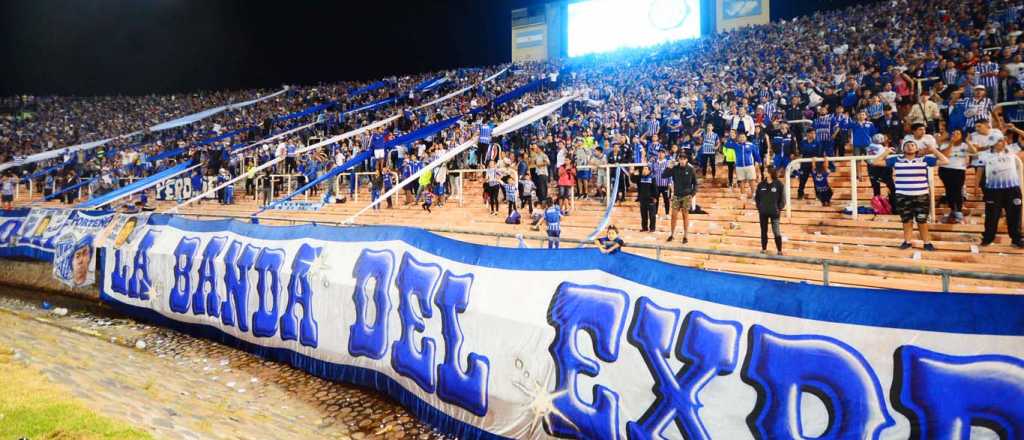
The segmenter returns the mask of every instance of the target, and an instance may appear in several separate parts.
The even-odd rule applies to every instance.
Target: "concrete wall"
[[[57,281],[52,274],[52,263],[47,262],[0,259],[0,285],[4,285],[32,291],[40,291],[59,294],[89,300],[98,300],[99,296],[97,286],[91,286],[73,289]]]

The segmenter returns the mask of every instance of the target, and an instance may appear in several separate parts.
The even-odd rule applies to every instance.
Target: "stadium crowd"
[[[482,80],[504,66],[443,72],[451,81],[427,93],[405,96],[415,85],[436,77],[437,73],[390,79],[385,87],[353,97],[350,92],[363,84],[344,83],[294,88],[283,96],[183,127],[106,145],[90,157],[66,158],[20,170],[22,177],[60,163],[73,163],[58,172],[34,177],[51,193],[77,184],[81,179],[100,176],[99,192],[112,190],[122,175],[144,176],[185,157],[207,165],[197,176],[246,176],[246,192],[253,195],[281,194],[279,174],[293,174],[308,182],[364,150],[420,128],[479,107],[487,108],[429,139],[402,147],[353,171],[373,172],[365,186],[374,198],[458,144],[479,135],[479,146],[425,175],[405,190],[404,202],[429,208],[442,204],[452,190],[447,168],[481,168],[485,199],[492,215],[500,215],[499,198],[503,198],[512,223],[523,209],[555,235],[562,216],[571,214],[568,198],[603,197],[609,184],[619,201],[635,195],[641,206],[642,230],[653,232],[662,209],[672,220],[670,241],[682,216],[682,243],[687,241],[688,213],[699,210],[695,197],[708,182],[734,188],[741,200],[754,200],[761,215],[762,249],[766,249],[769,223],[781,253],[778,222],[783,200],[767,195],[790,162],[801,157],[818,160],[797,166],[798,198],[805,198],[809,180],[821,205],[832,206],[829,177],[839,156],[870,155],[863,166],[871,178],[874,211],[898,213],[904,225],[906,249],[916,223],[926,250],[933,250],[928,229],[928,167],[936,167],[945,189],[946,223],[962,222],[965,195],[981,193],[985,202],[985,229],[981,245],[992,243],[1000,217],[1005,215],[1012,244],[1024,248],[1020,232],[1020,182],[1015,165],[1024,133],[1018,126],[1024,116],[1024,44],[1020,40],[1024,7],[1019,0],[894,0],[866,4],[698,39],[578,58],[564,63],[527,63],[514,66],[508,74],[436,106],[413,110],[418,104]],[[124,133],[169,117],[252,97],[256,91],[185,96],[87,98],[5,98],[3,105],[34,109],[32,118],[10,117],[0,123],[0,143],[8,156]],[[530,106],[549,101],[567,89],[589,91],[585,99],[574,101],[555,115],[509,135],[490,139],[492,127]],[[303,157],[294,154],[299,147],[364,125],[401,111],[399,120]],[[492,98],[539,79],[545,86],[500,106],[486,105]],[[230,150],[315,120],[316,125],[234,155]],[[337,103],[328,110],[277,123],[274,119],[330,100]],[[398,103],[348,116],[341,112],[397,95]],[[250,169],[278,157],[282,165],[259,179]],[[203,145],[204,138],[249,127],[259,128]],[[342,200],[344,190],[327,184],[319,190]],[[978,167],[978,181],[966,182],[968,167]],[[349,178],[351,196],[357,179]]]

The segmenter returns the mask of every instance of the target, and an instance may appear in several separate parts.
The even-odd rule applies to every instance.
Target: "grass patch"
[[[15,439],[20,438],[61,440],[126,439],[152,439],[149,434],[118,421],[99,415],[74,398],[66,388],[50,382],[39,372],[13,361],[13,352],[8,348],[0,347],[0,439]]]

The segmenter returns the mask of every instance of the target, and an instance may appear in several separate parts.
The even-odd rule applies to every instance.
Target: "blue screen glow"
[[[700,37],[700,0],[592,0],[568,4],[568,53],[571,57],[614,50],[621,48],[643,47],[681,39],[696,38]]]

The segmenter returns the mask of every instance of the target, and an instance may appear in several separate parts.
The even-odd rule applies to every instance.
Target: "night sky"
[[[73,95],[166,93],[216,89],[275,88],[283,84],[310,84],[322,81],[373,79],[388,75],[507,62],[510,55],[510,9],[542,3],[546,0],[462,0],[440,1],[341,0],[327,1],[299,0],[270,2],[255,0],[8,0],[0,3],[0,96],[24,93]],[[807,12],[809,7],[851,2],[847,0],[825,0],[818,2],[773,0],[773,18]]]

